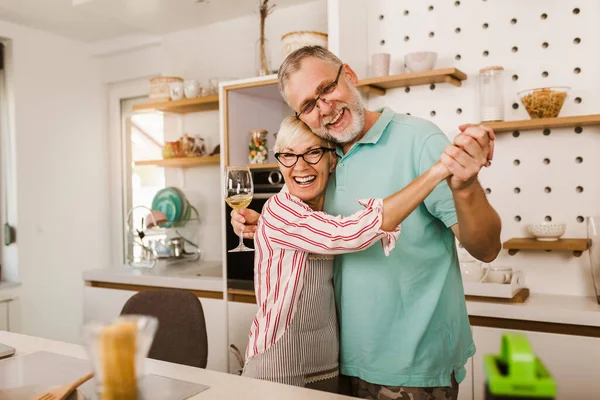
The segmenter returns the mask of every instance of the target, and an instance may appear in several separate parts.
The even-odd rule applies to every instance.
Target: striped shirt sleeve
[[[263,210],[262,220],[267,235],[271,243],[276,247],[283,249],[299,250],[317,254],[339,254],[364,250],[377,242],[381,241],[385,255],[389,255],[394,247],[401,229],[400,225],[392,232],[381,230],[383,206],[383,201],[379,199],[359,200],[359,204],[366,208],[347,217],[339,216],[333,216],[323,212],[315,212],[299,199],[286,192],[282,192],[269,199]]]

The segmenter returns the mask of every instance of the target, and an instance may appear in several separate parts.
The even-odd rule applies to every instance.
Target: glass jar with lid
[[[504,120],[504,101],[503,74],[504,68],[500,66],[491,66],[480,69],[480,87],[479,91],[480,95],[480,117],[482,122],[499,121]]]
[[[249,160],[250,164],[264,164],[268,163],[268,154],[267,141],[268,131],[263,129],[257,129],[249,131],[250,136],[249,149]]]

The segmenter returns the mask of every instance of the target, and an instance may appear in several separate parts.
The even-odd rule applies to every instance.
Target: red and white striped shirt
[[[246,360],[266,350],[280,339],[289,326],[294,315],[303,287],[305,266],[309,253],[334,255],[364,250],[380,240],[386,257],[394,247],[401,229],[399,225],[394,232],[381,231],[383,204],[382,199],[357,200],[365,209],[357,212],[348,217],[330,215],[323,212],[316,212],[298,198],[289,193],[285,185],[282,190],[267,201],[262,211],[255,236],[255,262],[254,283],[257,302],[259,309],[250,330],[249,343],[246,352]]]

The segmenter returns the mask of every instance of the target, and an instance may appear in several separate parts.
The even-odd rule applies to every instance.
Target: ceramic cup
[[[388,76],[390,68],[390,59],[391,55],[388,53],[376,53],[372,55],[372,66],[371,64],[372,72],[372,77],[377,77]]]
[[[183,82],[173,82],[171,83],[170,84],[170,94],[171,100],[179,100],[183,98],[184,92],[183,87],[184,89]]]
[[[508,267],[488,267],[485,273],[484,278],[486,282],[490,283],[509,284],[512,280],[513,272],[512,268]]]
[[[184,93],[186,98],[189,99],[195,98],[199,96],[200,94],[200,87],[197,81],[195,80],[186,80],[184,83]]]
[[[474,260],[467,261],[461,261],[460,264],[461,273],[464,281],[471,282],[481,282],[484,277],[484,270],[482,266],[481,262]]]

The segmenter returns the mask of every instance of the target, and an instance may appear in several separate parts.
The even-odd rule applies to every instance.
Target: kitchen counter
[[[150,359],[145,360],[145,372],[147,373],[209,386],[207,390],[189,398],[192,399],[215,400],[227,399],[264,400],[278,399],[294,400],[307,399],[318,400],[351,399],[348,397],[260,380],[242,377],[235,375],[197,368]],[[15,348],[17,356],[38,351],[46,351],[87,360],[87,354],[83,346],[7,332],[0,331],[0,342]],[[0,381],[0,390],[5,389]]]
[[[200,261],[195,263],[191,262],[167,265],[158,264],[151,269],[132,268],[128,266],[123,266],[112,268],[83,271],[83,278],[89,286],[100,286],[109,287],[101,283],[129,286],[140,286],[184,289],[197,291],[218,292],[223,292],[222,264],[218,261]]]
[[[472,325],[479,325],[482,320],[477,318],[505,320],[514,320],[539,323],[572,325],[596,328],[600,335],[600,306],[594,297],[568,296],[541,294],[531,294],[524,303],[508,303],[468,300],[466,304],[468,313],[472,320]],[[233,301],[245,303],[255,303],[254,291],[230,289],[229,294]]]
[[[531,294],[523,304],[476,301],[467,301],[467,310],[474,326],[487,319],[506,320],[529,322],[536,324],[540,327],[539,331],[545,331],[544,327],[556,326],[556,333],[574,334],[580,328],[590,328],[579,332],[588,332],[584,335],[600,337],[600,306],[594,297],[570,296],[543,294]],[[570,325],[571,329],[567,329]]]

